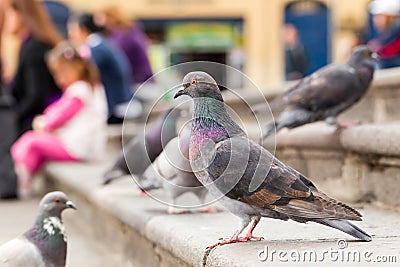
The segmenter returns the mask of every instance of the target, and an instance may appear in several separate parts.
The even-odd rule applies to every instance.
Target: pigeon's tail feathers
[[[322,219],[316,219],[315,222],[337,229],[363,241],[370,242],[372,239],[372,237],[364,231],[358,227],[346,220],[342,220]]]
[[[108,170],[103,176],[103,180],[102,184],[105,185],[109,184],[115,180],[120,178],[126,175],[130,174],[129,168],[127,165],[124,154],[122,151],[121,153],[119,153],[111,169]]]
[[[124,171],[116,169],[113,169],[108,171],[103,175],[103,179],[102,183],[103,185],[107,185],[111,183],[115,180],[120,178],[126,175],[126,173]]]
[[[262,137],[261,141],[265,140],[267,138],[275,132],[276,133],[283,128],[282,125],[277,122],[273,122],[268,125],[267,126],[266,132]]]
[[[143,191],[149,191],[158,189],[162,187],[162,183],[158,183],[146,180],[144,181],[140,184],[140,189]]]

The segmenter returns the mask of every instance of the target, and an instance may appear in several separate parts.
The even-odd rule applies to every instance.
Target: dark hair
[[[94,16],[93,15],[88,13],[83,13],[85,14],[78,15],[75,19],[75,20],[78,24],[80,27],[85,29],[89,32],[91,33],[102,32],[105,30],[104,27],[101,26],[96,24],[94,20]]]
[[[46,60],[51,70],[51,65],[55,62],[59,61],[75,63],[82,64],[83,68],[81,79],[86,81],[91,84],[93,88],[97,84],[100,82],[100,78],[98,70],[96,66],[90,59],[88,55],[81,55],[85,52],[81,52],[77,49],[71,44],[67,41],[61,42],[55,47],[46,54]]]

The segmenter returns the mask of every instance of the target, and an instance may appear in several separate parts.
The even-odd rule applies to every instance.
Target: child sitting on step
[[[19,138],[11,148],[11,154],[15,163],[15,167],[18,178],[18,194],[20,198],[30,197],[32,177],[46,161],[87,161],[98,160],[100,155],[104,155],[106,136],[107,105],[103,87],[99,81],[99,77],[96,67],[89,59],[82,55],[72,46],[66,42],[62,42],[47,54],[47,63],[56,83],[63,91],[63,95],[59,100],[48,107],[43,114],[35,118],[33,122],[33,130],[26,133]]]

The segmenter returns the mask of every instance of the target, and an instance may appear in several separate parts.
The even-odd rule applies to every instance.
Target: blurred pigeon
[[[231,118],[226,111],[222,97],[214,80],[211,76],[203,72],[193,72],[186,75],[183,81],[183,88],[174,96],[188,95],[194,99],[194,110],[190,143],[190,163],[197,177],[214,197],[220,198],[221,204],[241,219],[240,225],[231,238],[226,239],[210,247],[253,239],[261,240],[252,234],[261,217],[267,217],[284,220],[290,219],[302,223],[312,221],[338,229],[364,241],[370,241],[371,237],[361,229],[346,220],[361,220],[361,214],[354,209],[329,197],[317,189],[311,181],[301,174],[278,160],[264,148],[246,137],[244,131]],[[239,237],[240,233],[251,223],[248,233],[243,237]]]
[[[175,213],[176,211],[174,207],[176,203],[176,199],[181,195],[188,192],[194,193],[199,199],[202,204],[204,204],[207,190],[197,179],[191,168],[189,161],[189,151],[190,127],[185,127],[179,136],[172,139],[167,145],[162,152],[150,166],[146,170],[143,175],[143,180],[140,186],[142,190],[147,191],[163,188],[164,190],[172,200],[172,204],[169,208],[169,213]]]
[[[56,191],[46,194],[40,202],[38,215],[34,224],[29,230],[22,235],[0,246],[0,266],[5,267],[61,267],[65,266],[67,249],[67,243],[65,233],[65,229],[62,221],[61,214],[64,210],[69,208],[76,209],[75,205],[71,202],[63,192]]]
[[[143,173],[146,169],[156,158],[160,154],[164,147],[170,140],[176,136],[176,122],[180,114],[180,110],[171,108],[162,113],[152,126],[142,134],[136,136],[128,143],[118,155],[116,160],[112,168],[103,175],[103,185],[108,184],[115,180],[131,173],[131,174],[136,175],[136,178],[140,180]]]
[[[304,78],[291,89],[287,91],[279,101],[278,105],[286,107],[280,115],[278,120],[268,126],[267,131],[263,138],[264,139],[274,132],[275,128],[277,132],[283,128],[294,128],[306,124],[321,120],[325,120],[330,124],[337,125],[336,116],[350,107],[362,98],[368,89],[373,78],[375,63],[375,54],[365,45],[354,48],[347,63],[339,65],[331,64],[323,68]],[[338,128],[346,126],[338,124]]]

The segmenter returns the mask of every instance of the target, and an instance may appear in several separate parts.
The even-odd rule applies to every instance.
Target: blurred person
[[[133,79],[136,84],[140,84],[151,78],[153,74],[148,55],[148,39],[140,25],[124,15],[122,11],[117,6],[111,6],[104,9],[95,15],[96,24],[97,23],[104,26],[109,33],[111,40],[124,51],[130,64]]]
[[[38,0],[11,0],[10,6],[6,12],[4,28],[5,32],[18,36],[21,46],[17,70],[9,89],[16,100],[15,108],[18,122],[19,135],[31,128],[32,120],[36,115],[42,113],[47,106],[59,98],[61,94],[60,90],[56,85],[49,71],[44,59],[44,54],[62,40],[62,36],[52,23],[45,9]]]
[[[377,52],[379,56],[378,67],[382,69],[400,66],[400,0],[373,0],[369,6],[369,10],[372,15],[373,26],[378,34],[374,39],[370,40],[369,45],[373,51]]]
[[[109,124],[122,123],[124,115],[124,111],[119,110],[120,105],[125,106],[130,100],[132,96],[131,86],[132,80],[131,71],[125,54],[118,48],[101,35],[102,28],[96,25],[92,14],[83,14],[79,16],[73,16],[68,23],[68,33],[71,40],[82,47],[89,47],[88,53],[94,61],[99,69],[101,80],[104,86],[107,98],[109,116],[108,121]]]
[[[51,0],[45,0],[41,2],[43,3],[43,4],[46,8],[54,24],[60,32],[66,39],[67,36],[67,23],[71,12],[70,11],[69,7],[65,4],[59,1]]]
[[[62,97],[47,108],[43,114],[35,118],[33,124],[33,131],[27,132],[18,139],[11,149],[11,154],[15,164],[15,168],[18,178],[18,197],[24,198],[30,195],[32,177],[46,161],[82,161],[99,160],[105,151],[105,129],[107,114],[106,100],[103,88],[100,82],[96,65],[82,55],[74,48],[66,42],[62,42],[48,53],[47,62],[52,73],[57,83],[63,91]]]
[[[307,59],[304,47],[300,41],[298,31],[296,27],[292,24],[284,24],[283,38],[285,49],[285,72],[286,80],[295,80],[304,77],[305,73],[307,69]]]

